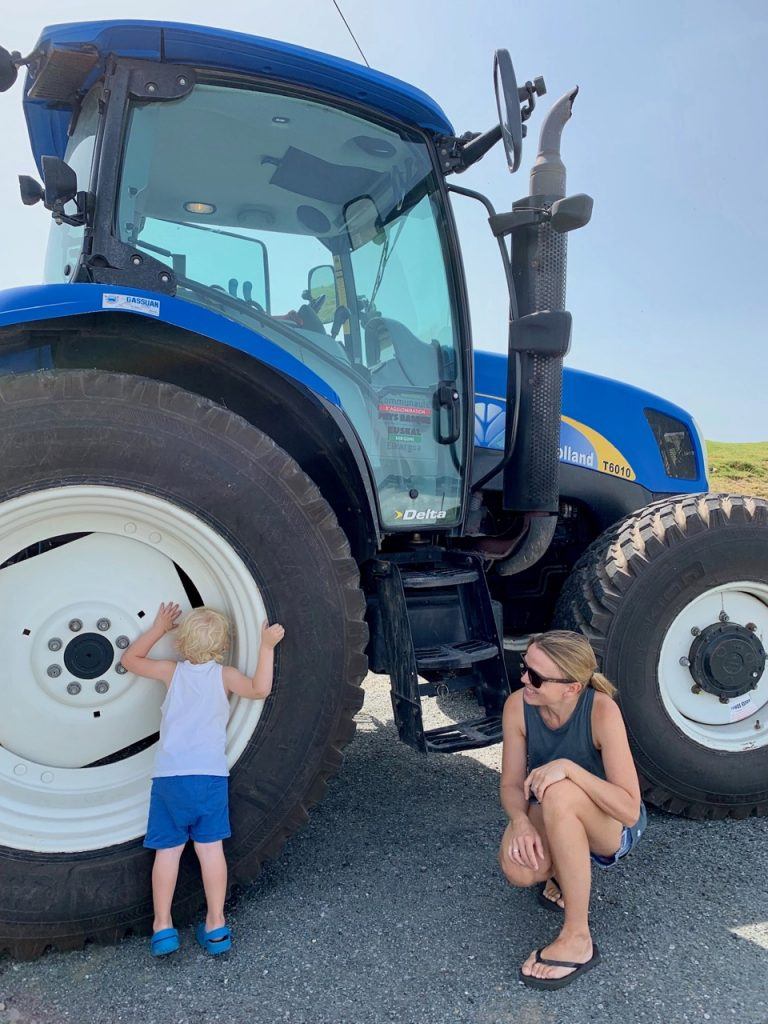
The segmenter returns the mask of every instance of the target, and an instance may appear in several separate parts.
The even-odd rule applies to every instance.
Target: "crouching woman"
[[[584,636],[568,631],[553,631],[532,637],[521,665],[523,687],[509,697],[504,708],[501,803],[509,819],[498,856],[506,880],[519,887],[538,886],[539,903],[563,916],[560,932],[553,942],[532,952],[520,969],[519,979],[530,988],[561,988],[598,964],[600,953],[590,934],[588,915],[592,862],[609,867],[627,854],[645,829],[646,815],[624,725],[611,683],[596,671],[596,658]]]

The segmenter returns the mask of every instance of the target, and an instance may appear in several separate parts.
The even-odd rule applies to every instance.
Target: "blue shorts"
[[[189,839],[203,843],[214,842],[231,836],[228,809],[228,778],[224,776],[198,775],[155,777],[152,783],[147,829],[143,846],[153,849],[167,849],[185,844]]]
[[[612,856],[605,856],[591,853],[591,860],[600,867],[609,867],[616,863],[630,852],[639,840],[646,829],[647,815],[645,806],[641,801],[640,815],[637,822],[631,827],[624,827],[622,831],[618,850]]]

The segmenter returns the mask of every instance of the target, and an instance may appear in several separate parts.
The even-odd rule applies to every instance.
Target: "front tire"
[[[361,705],[367,633],[357,567],[331,508],[293,460],[258,429],[208,400],[154,380],[94,371],[67,371],[0,378],[0,602],[14,610],[0,635],[5,663],[0,679],[3,707],[17,710],[0,721],[0,795],[14,813],[0,816],[0,867],[4,896],[0,904],[0,948],[22,959],[36,956],[48,946],[77,949],[85,940],[112,941],[151,925],[150,854],[142,845],[153,745],[160,714],[156,684],[118,674],[119,646],[146,628],[160,600],[214,603],[229,614],[236,626],[235,664],[253,670],[263,615],[286,626],[286,638],[278,649],[273,695],[264,706],[234,701],[228,734],[232,838],[226,843],[231,882],[248,882],[302,823],[342,761],[341,749],[354,735],[353,716]],[[178,924],[192,919],[202,898],[199,873],[190,856],[183,859],[174,908]]]
[[[705,818],[742,817],[768,814],[768,673],[765,661],[768,638],[768,502],[761,499],[719,494],[701,494],[660,501],[624,519],[598,538],[579,560],[561,593],[555,615],[556,626],[580,630],[591,640],[605,674],[618,686],[620,702],[647,801],[675,813]]]

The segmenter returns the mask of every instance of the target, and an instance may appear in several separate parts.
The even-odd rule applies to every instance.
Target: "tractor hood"
[[[699,492],[707,489],[705,449],[698,428],[688,412],[659,396],[616,380],[567,367],[564,371],[560,439],[560,462],[642,485],[653,493]],[[475,446],[503,452],[505,432],[507,355],[478,351],[475,355]]]
[[[453,135],[453,128],[441,108],[426,94],[400,80],[340,58],[265,38],[200,26],[135,20],[131,21],[102,21],[56,25],[44,29],[34,51],[40,57],[31,64],[25,83],[24,108],[34,157],[40,171],[42,155],[64,156],[69,122],[78,98],[101,76],[107,56],[112,55],[223,70],[287,82],[389,115],[410,125],[438,135]],[[54,50],[62,50],[73,56],[64,57],[52,78],[57,94],[48,89],[37,89],[43,95],[35,97],[35,85],[44,69],[46,60]]]

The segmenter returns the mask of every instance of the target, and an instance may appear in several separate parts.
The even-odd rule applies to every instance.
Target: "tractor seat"
[[[421,387],[437,383],[440,378],[436,346],[425,344],[401,322],[390,318],[374,317],[365,325],[365,345],[368,364],[371,368],[371,380],[375,385],[414,386]],[[393,353],[385,361],[381,361],[381,351],[390,345]]]

